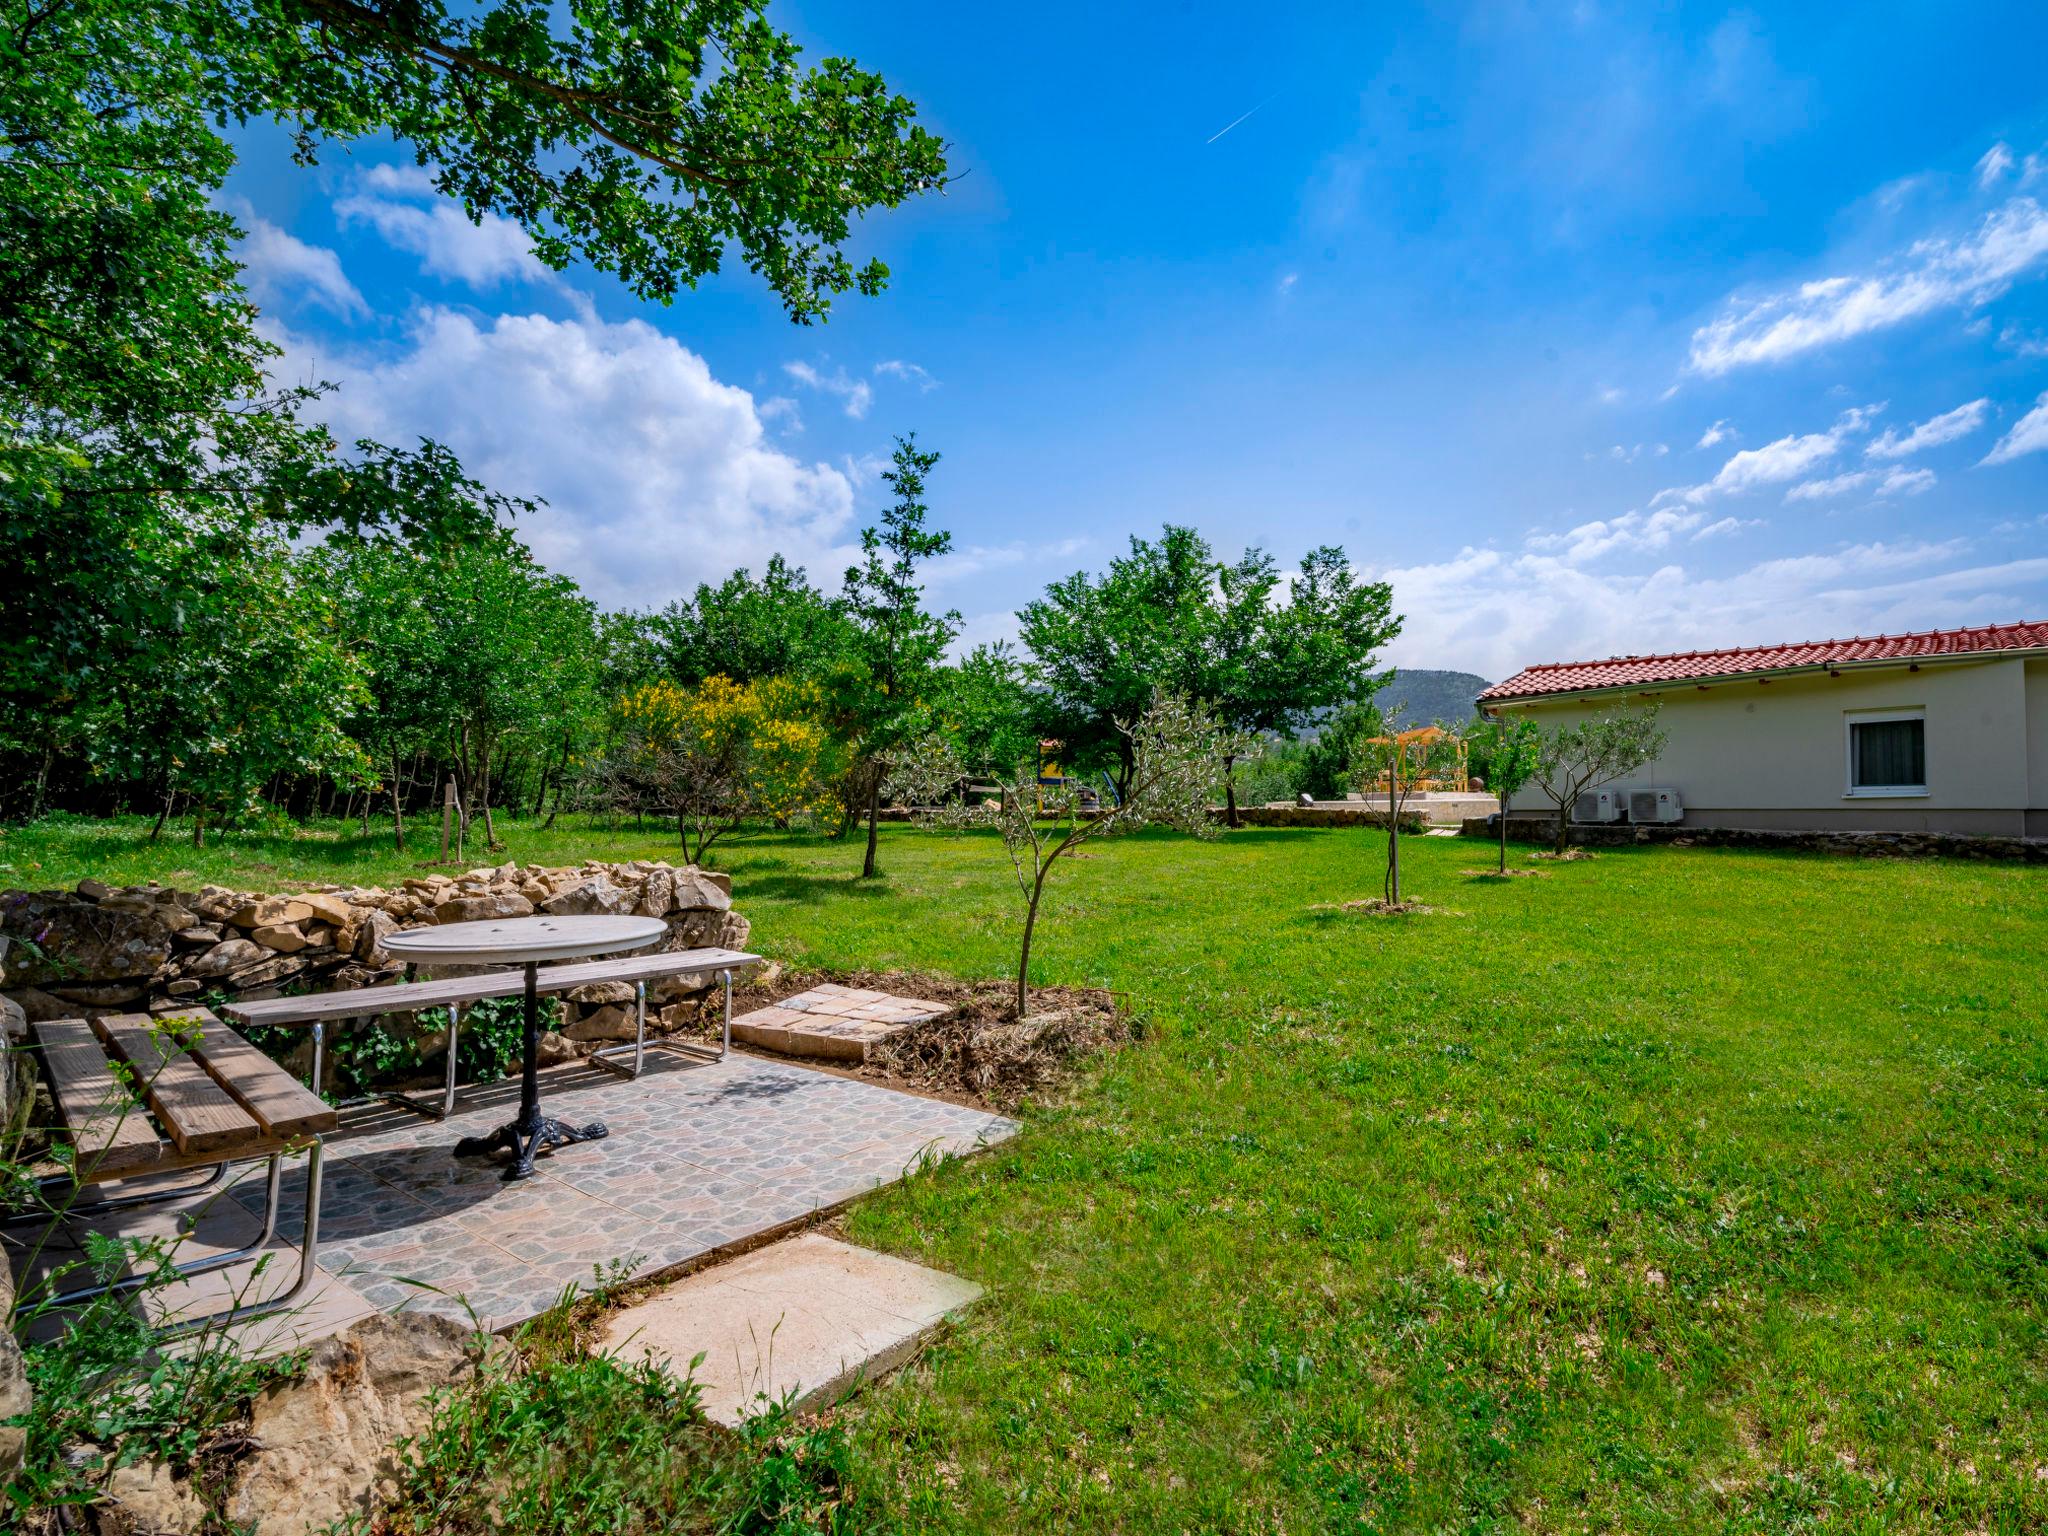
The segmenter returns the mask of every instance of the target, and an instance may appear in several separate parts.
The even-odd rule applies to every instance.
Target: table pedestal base
[[[608,1128],[601,1121],[578,1126],[550,1117],[537,1117],[530,1128],[524,1127],[521,1119],[508,1123],[486,1135],[462,1138],[454,1147],[454,1156],[461,1157],[487,1155],[503,1150],[512,1154],[503,1176],[508,1183],[533,1176],[535,1156],[560,1146],[603,1139],[608,1135]]]

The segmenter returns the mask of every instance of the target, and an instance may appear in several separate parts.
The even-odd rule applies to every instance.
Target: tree
[[[1366,700],[1380,680],[1373,671],[1373,654],[1399,631],[1385,584],[1358,582],[1340,548],[1313,549],[1286,583],[1272,558],[1256,548],[1226,566],[1193,529],[1168,524],[1156,543],[1138,538],[1099,580],[1081,572],[1053,584],[1020,613],[1020,630],[1052,717],[1046,723],[1081,767],[1111,766],[1123,793],[1134,763],[1116,722],[1137,717],[1159,690],[1176,690],[1205,703],[1224,723],[1246,735],[1297,731],[1319,711]],[[1224,786],[1227,814],[1235,820],[1235,787],[1227,772]]]
[[[1316,799],[1340,799],[1355,786],[1353,767],[1364,739],[1384,734],[1387,727],[1378,707],[1369,701],[1341,707],[1323,722],[1315,739],[1307,744],[1304,754],[1300,788]]]
[[[1391,613],[1391,590],[1385,583],[1359,583],[1340,547],[1322,545],[1305,555],[1283,601],[1274,601],[1279,572],[1269,557],[1254,549],[1235,565],[1221,567],[1213,667],[1206,692],[1225,723],[1245,733],[1293,735],[1317,711],[1365,702],[1384,679],[1373,672],[1375,653],[1398,634],[1401,621]],[[1225,771],[1226,813],[1230,826],[1238,826],[1234,773]]]
[[[676,821],[685,856],[692,862],[703,862],[711,844],[754,814],[781,821],[820,809],[829,799],[829,786],[840,770],[838,750],[818,717],[824,699],[815,685],[774,678],[744,684],[716,675],[688,691],[663,678],[632,690],[620,700],[619,711],[628,731],[624,749],[602,769],[614,804],[650,799]]]
[[[908,745],[892,763],[892,786],[928,820],[953,825],[994,825],[1008,855],[1025,910],[1014,989],[1014,1008],[1020,1021],[1029,1015],[1028,974],[1037,919],[1048,878],[1059,860],[1087,840],[1160,824],[1205,840],[1219,835],[1208,808],[1226,759],[1244,751],[1246,743],[1195,702],[1171,693],[1162,695],[1126,728],[1134,770],[1118,803],[1086,814],[1077,788],[1041,789],[1035,758],[1020,762],[1009,776],[1000,798],[972,806],[949,798],[962,776],[959,760],[943,735],[929,734]]]
[[[508,532],[493,539],[449,547],[430,556],[425,571],[432,625],[416,664],[438,676],[448,714],[442,726],[461,781],[465,825],[480,813],[488,845],[496,845],[490,786],[496,755],[508,736],[547,740],[559,721],[558,708],[589,688],[596,641],[594,608],[570,579],[547,573]]]
[[[1542,753],[1541,731],[1525,714],[1490,719],[1466,733],[1469,772],[1483,781],[1499,801],[1499,872],[1506,873],[1508,812],[1510,799],[1528,784],[1539,769]]]
[[[1606,785],[1648,764],[1661,753],[1668,735],[1657,726],[1661,706],[1654,703],[1643,707],[1616,709],[1544,732],[1534,781],[1555,807],[1555,851],[1562,855],[1569,847],[1569,815],[1579,796]]]
[[[335,638],[335,614],[324,595],[300,582],[286,546],[275,540],[256,550],[218,551],[208,539],[155,551],[166,582],[184,595],[176,617],[128,637],[129,664],[88,723],[89,753],[97,770],[157,785],[164,797],[159,831],[179,794],[191,805],[194,846],[203,846],[207,825],[230,825],[247,813],[266,780],[279,773],[329,774],[351,783],[367,783],[370,765],[343,725],[365,698],[362,669]]]
[[[1388,836],[1383,898],[1388,907],[1399,907],[1402,903],[1399,850],[1401,823],[1412,795],[1457,766],[1460,758],[1460,742],[1454,734],[1434,726],[1402,731],[1398,716],[1387,722],[1385,733],[1360,741],[1353,771],[1366,796],[1384,795],[1384,804],[1371,811],[1385,825]]]
[[[839,662],[848,647],[847,621],[839,606],[811,585],[803,567],[791,567],[780,554],[774,554],[758,582],[745,567],[735,571],[716,587],[701,583],[691,598],[672,603],[648,621],[657,664],[677,682],[690,687],[712,676],[723,676],[740,683],[766,678],[820,678]]]
[[[498,0],[452,10],[435,0],[395,7],[355,0],[50,0],[0,16],[0,539],[0,747],[35,755],[37,786],[118,690],[127,635],[174,622],[190,594],[156,585],[149,548],[195,535],[228,550],[267,531],[396,529],[408,537],[477,531],[517,505],[483,491],[438,444],[341,446],[303,416],[322,386],[274,389],[265,376],[278,351],[259,336],[233,254],[240,231],[219,203],[235,151],[222,130],[268,118],[291,123],[299,162],[311,165],[324,145],[390,132],[474,218],[503,213],[533,237],[538,258],[560,269],[579,259],[664,303],[735,255],[766,279],[795,321],[822,318],[837,293],[880,291],[887,273],[877,261],[856,268],[843,249],[856,215],[944,184],[943,147],[915,123],[915,106],[847,60],[803,68],[795,43],[766,24],[758,0],[686,6],[671,0],[581,0],[572,9]]]
[[[947,736],[968,773],[1004,774],[1009,767],[1035,756],[1039,734],[1034,723],[1034,705],[1021,664],[1005,641],[977,646],[940,675],[937,691],[938,728]]]
[[[867,807],[867,836],[862,878],[876,875],[878,804],[891,753],[915,734],[932,696],[940,662],[961,621],[957,611],[934,616],[923,608],[919,566],[951,549],[951,534],[926,528],[925,479],[941,456],[918,449],[914,434],[898,439],[891,469],[882,475],[897,499],[884,513],[880,526],[862,530],[862,562],[846,571],[843,603],[850,625],[848,667],[841,671],[838,688],[852,736],[859,744],[860,781]]]

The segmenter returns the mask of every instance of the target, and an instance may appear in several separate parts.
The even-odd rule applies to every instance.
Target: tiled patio
[[[534,1179],[508,1185],[493,1161],[452,1157],[454,1141],[504,1122],[517,1106],[516,1081],[466,1091],[452,1120],[436,1123],[394,1108],[350,1113],[328,1147],[319,1254],[323,1275],[290,1324],[254,1325],[264,1342],[319,1336],[375,1309],[412,1308],[463,1314],[465,1302],[489,1328],[516,1323],[544,1309],[568,1282],[589,1280],[593,1264],[638,1257],[641,1273],[657,1272],[893,1182],[927,1155],[956,1155],[1011,1135],[1015,1124],[1000,1117],[793,1065],[735,1054],[718,1064],[688,1062],[673,1053],[650,1052],[647,1071],[634,1083],[584,1066],[543,1074],[543,1110],[572,1122],[605,1121],[609,1138],[565,1147],[540,1161]],[[216,1199],[190,1241],[191,1252],[223,1251],[253,1237],[263,1202],[259,1170],[251,1167],[227,1196]],[[287,1170],[279,1247],[302,1228],[303,1157]],[[206,1305],[248,1279],[246,1265],[188,1283],[191,1303]],[[252,1290],[275,1295],[296,1273],[296,1253],[281,1250]],[[159,1207],[124,1218],[121,1232],[168,1232],[176,1222],[175,1207]]]

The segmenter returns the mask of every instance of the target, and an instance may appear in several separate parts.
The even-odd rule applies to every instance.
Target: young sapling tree
[[[1628,775],[1655,759],[1664,747],[1668,734],[1658,727],[1660,705],[1652,704],[1644,707],[1616,709],[1543,733],[1535,782],[1555,808],[1555,851],[1562,856],[1568,849],[1570,813],[1579,796]]]
[[[1059,860],[1088,840],[1159,824],[1205,840],[1219,835],[1208,809],[1230,758],[1244,756],[1250,744],[1243,735],[1220,726],[1206,710],[1183,695],[1162,695],[1134,722],[1119,725],[1129,747],[1130,776],[1119,800],[1084,811],[1078,784],[1040,786],[1035,763],[1021,763],[1002,785],[1000,797],[973,806],[954,799],[965,777],[950,744],[935,734],[918,739],[892,760],[891,792],[911,805],[926,823],[995,827],[1009,858],[1026,909],[1013,995],[1017,1018],[1026,1018],[1029,1007],[1027,981],[1036,923],[1048,879]]]
[[[1542,733],[1534,721],[1523,715],[1489,720],[1483,727],[1467,735],[1469,766],[1496,796],[1499,804],[1499,872],[1505,874],[1507,866],[1507,822],[1510,799],[1530,782],[1539,769],[1542,752]]]
[[[1354,777],[1367,797],[1368,812],[1384,822],[1388,835],[1384,899],[1389,908],[1401,905],[1399,847],[1401,823],[1411,798],[1427,784],[1458,769],[1461,758],[1461,742],[1453,733],[1431,726],[1403,732],[1400,728],[1398,715],[1388,721],[1386,734],[1360,740],[1353,762]],[[1372,796],[1385,796],[1385,805],[1372,808]]]

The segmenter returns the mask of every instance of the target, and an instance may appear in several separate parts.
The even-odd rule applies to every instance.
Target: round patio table
[[[512,1157],[503,1177],[510,1182],[531,1177],[535,1155],[562,1145],[605,1138],[609,1131],[601,1121],[578,1126],[541,1114],[537,1068],[539,1032],[538,969],[541,962],[579,959],[643,947],[666,934],[666,924],[654,917],[589,915],[520,917],[455,923],[388,934],[380,945],[388,952],[420,965],[519,964],[524,968],[524,1049],[521,1100],[518,1117],[487,1135],[462,1138],[453,1149],[456,1157],[485,1155],[504,1148]]]

